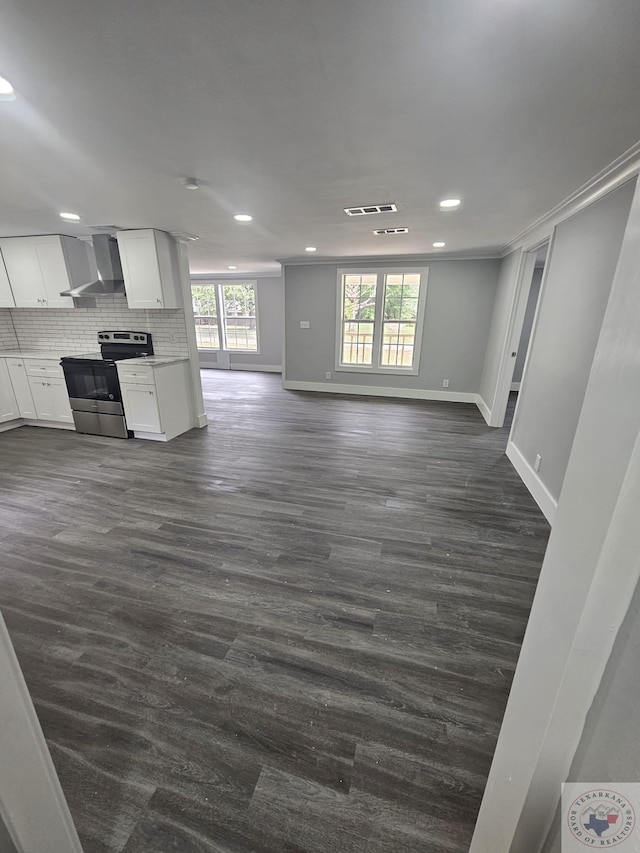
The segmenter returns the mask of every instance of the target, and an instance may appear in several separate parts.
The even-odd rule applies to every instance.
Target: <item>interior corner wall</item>
[[[225,361],[228,354],[231,369],[244,369],[271,370],[278,373],[282,369],[284,290],[282,277],[259,277],[251,276],[247,278],[256,281],[259,340],[260,353],[224,353]],[[199,350],[199,361],[202,368],[217,368],[222,366],[222,359],[219,359],[216,351]],[[234,283],[232,278],[226,278],[219,283]],[[194,284],[199,282],[194,279]],[[247,281],[246,277],[241,281]]]
[[[638,679],[638,662],[640,658],[640,585],[638,585],[623,624],[619,631],[602,679],[588,715],[567,781],[610,783],[614,787],[616,782],[640,782],[640,685]],[[560,814],[558,810],[544,847],[544,853],[560,853]]]
[[[517,286],[522,252],[519,248],[502,259],[500,266],[495,299],[486,349],[483,359],[483,366],[479,389],[479,394],[489,415],[492,411],[496,395],[501,363],[505,347]]]
[[[596,346],[607,304],[633,197],[635,181],[630,181],[557,227],[547,261],[546,278],[530,351],[526,377],[521,389],[510,441],[532,472],[537,453],[542,459],[538,475],[543,487],[557,503],[559,497],[582,405]]]
[[[286,381],[289,388],[306,382],[322,384],[320,390],[331,391],[333,383],[342,387],[353,386],[355,393],[363,393],[363,388],[400,390],[418,396],[422,391],[442,393],[444,378],[449,380],[450,399],[455,399],[456,393],[477,395],[491,322],[500,260],[484,260],[436,261],[426,258],[422,263],[412,262],[412,266],[421,265],[429,268],[423,337],[418,375],[405,375],[336,371],[337,282],[339,269],[397,267],[397,263],[376,259],[364,264],[315,264],[286,266],[284,271],[285,295]],[[299,328],[302,320],[309,322],[310,328]],[[325,380],[325,372],[332,373],[332,381]]]

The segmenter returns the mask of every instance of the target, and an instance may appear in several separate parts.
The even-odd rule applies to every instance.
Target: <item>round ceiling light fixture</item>
[[[235,214],[233,218],[237,221],[240,222],[248,222],[252,221],[253,217],[251,215],[247,214]]]
[[[305,248],[305,251],[308,252],[312,253],[317,251],[317,248],[312,246],[309,246]]]
[[[6,78],[0,76],[0,100],[5,101],[12,101],[16,99],[16,95],[14,89],[12,85]]]
[[[434,249],[435,248],[442,248],[446,246],[445,242],[439,241],[432,243]]]
[[[69,212],[60,212],[59,216],[64,219],[68,221],[78,221],[82,218],[77,214]]]
[[[439,205],[441,209],[446,210],[452,210],[457,208],[461,203],[461,199],[457,198],[447,198],[440,201]]]

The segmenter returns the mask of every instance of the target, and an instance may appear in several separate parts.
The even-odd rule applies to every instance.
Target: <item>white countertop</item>
[[[51,351],[19,350],[0,350],[0,358],[5,357],[29,359],[43,359],[59,361],[63,356],[82,355],[86,352],[86,349],[82,351],[72,352],[65,350],[62,352]],[[150,356],[123,360],[128,364],[145,364],[156,367],[179,362],[185,362],[189,359],[184,356]]]
[[[184,356],[146,356],[148,357],[132,358],[122,360],[118,363],[125,365],[137,364],[154,366],[161,366],[181,362],[187,362],[188,358]]]
[[[61,352],[57,351],[15,350],[0,350],[0,357],[17,357],[25,359],[40,359],[55,360],[59,362],[62,357],[77,354],[81,354],[65,350]]]

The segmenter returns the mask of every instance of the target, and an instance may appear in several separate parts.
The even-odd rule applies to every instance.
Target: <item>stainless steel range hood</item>
[[[61,296],[67,296],[75,298],[90,297],[96,297],[118,293],[124,293],[124,282],[118,246],[116,238],[108,234],[97,234],[92,237],[92,243],[96,262],[98,277],[94,280],[60,293]]]

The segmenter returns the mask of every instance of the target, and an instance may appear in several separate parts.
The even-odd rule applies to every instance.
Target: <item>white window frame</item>
[[[429,267],[403,267],[340,268],[337,272],[337,289],[335,359],[335,372],[341,372],[407,375],[418,375],[425,314]],[[420,274],[420,292],[417,311],[413,366],[409,367],[394,365],[381,365],[384,303],[383,305],[385,276],[394,274]],[[344,303],[344,292],[343,276],[350,275],[377,275],[376,297],[373,323],[374,329],[372,348],[372,365],[342,364],[342,338]]]
[[[218,280],[212,279],[191,279],[191,286],[214,286],[217,311],[217,323],[220,346],[216,348],[210,347],[197,349],[199,353],[213,353],[222,352],[241,355],[260,355],[260,335],[258,287],[258,282],[254,279],[243,278],[241,279],[222,279]],[[223,285],[253,285],[255,296],[256,349],[229,349],[224,346],[226,336],[225,329],[226,316],[224,312],[224,299],[222,289]]]

